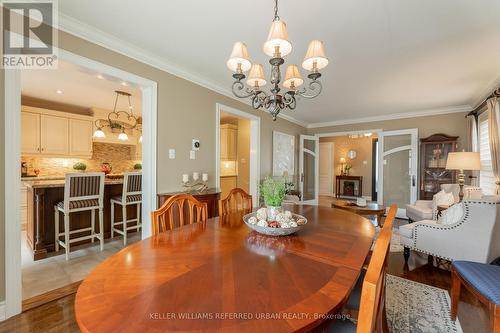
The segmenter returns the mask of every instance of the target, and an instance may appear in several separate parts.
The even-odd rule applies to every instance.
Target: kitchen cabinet
[[[91,120],[71,119],[69,121],[69,151],[70,155],[75,156],[92,156],[93,140],[93,123]]]
[[[238,126],[231,124],[221,124],[220,129],[220,156],[221,160],[237,160],[237,142]]]
[[[220,184],[221,196],[222,198],[226,198],[230,191],[235,188],[237,187],[237,176],[222,176],[224,177],[220,177]]]
[[[41,114],[41,151],[43,154],[58,155],[67,155],[69,152],[69,119],[67,118],[56,116]]]
[[[22,153],[31,154],[36,154],[40,153],[40,114],[33,113],[29,112],[21,112],[21,124],[22,128],[21,135],[22,136],[21,143],[21,149]]]
[[[21,118],[22,122],[21,133],[22,138],[21,151],[22,155],[65,156],[88,158],[92,156],[93,130],[93,120],[91,116],[87,116],[74,114],[27,106],[22,106]]]

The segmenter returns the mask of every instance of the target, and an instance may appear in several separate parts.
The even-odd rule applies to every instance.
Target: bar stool
[[[95,238],[100,239],[100,250],[103,251],[104,242],[103,219],[103,207],[104,181],[105,175],[102,173],[74,173],[66,174],[64,190],[64,201],[59,202],[54,206],[55,214],[55,250],[59,252],[59,246],[65,247],[65,259],[69,261],[70,244],[76,242],[88,239],[93,243]],[[76,212],[86,211],[91,210],[91,226],[86,228],[70,230],[70,214]],[[59,232],[59,217],[61,211],[64,215],[64,232]],[[99,210],[99,233],[96,233],[95,226],[95,211]],[[71,234],[80,233],[90,231],[90,235],[82,236],[73,239],[69,239]],[[63,236],[63,241],[59,240]]]
[[[124,174],[124,178],[122,195],[111,198],[111,237],[113,238],[115,232],[123,236],[123,244],[127,245],[127,232],[134,229],[138,232],[140,230],[142,225],[140,217],[141,213],[142,197],[142,174],[139,172],[129,172]],[[127,205],[136,205],[137,209],[137,217],[134,219],[127,220]],[[120,205],[122,209],[122,221],[115,221],[115,204]],[[136,225],[128,226],[129,222],[136,222]],[[115,227],[121,225],[120,229]]]

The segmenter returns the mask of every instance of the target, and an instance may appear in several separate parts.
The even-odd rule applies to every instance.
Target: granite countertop
[[[65,178],[59,179],[40,179],[29,177],[31,179],[22,181],[25,186],[32,188],[51,188],[64,187],[65,183]],[[114,179],[105,178],[105,185],[123,184],[123,178],[112,178]]]

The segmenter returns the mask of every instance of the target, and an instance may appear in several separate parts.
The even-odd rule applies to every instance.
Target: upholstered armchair
[[[435,220],[435,213],[433,210],[432,200],[418,200],[412,205],[406,205],[406,215],[410,222],[414,222],[424,220]],[[460,189],[458,184],[441,184],[440,188],[448,193],[452,193],[455,199],[455,203],[459,202],[459,193]],[[479,188],[465,185],[464,190],[475,188],[481,190]]]
[[[401,243],[405,248],[404,255],[407,262],[411,249],[448,260],[464,260],[484,263],[488,263],[500,255],[500,196],[485,196],[480,200],[463,200],[464,212],[461,218],[456,223],[445,225],[432,220],[424,220],[399,227]]]

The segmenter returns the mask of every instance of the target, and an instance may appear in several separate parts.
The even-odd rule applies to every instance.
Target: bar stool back
[[[104,242],[103,215],[104,173],[100,172],[98,173],[72,173],[66,174],[65,180],[64,197],[64,201],[59,202],[54,206],[55,212],[55,250],[59,252],[59,246],[65,247],[65,252],[66,260],[69,260],[70,244],[76,242],[89,239],[93,242],[95,238],[100,239],[100,249],[102,252]],[[86,211],[91,210],[91,226],[89,227],[72,230],[70,228],[70,213],[77,212]],[[96,233],[95,226],[95,211],[99,210],[99,233]],[[59,217],[61,211],[64,215],[64,231],[60,233]],[[80,233],[90,231],[90,235],[70,239],[70,235]],[[63,237],[62,241],[59,239]]]
[[[142,194],[142,173],[138,172],[129,172],[124,174],[124,179],[122,195],[111,198],[111,237],[113,238],[115,232],[123,236],[123,244],[127,245],[127,231],[135,229],[136,231],[140,230],[142,225],[140,217],[141,216]],[[127,205],[136,205],[137,211],[137,218],[127,220]],[[115,221],[115,204],[120,205],[122,209],[122,221]],[[131,222],[137,222],[130,226],[128,225]],[[121,225],[121,228],[116,227]]]

